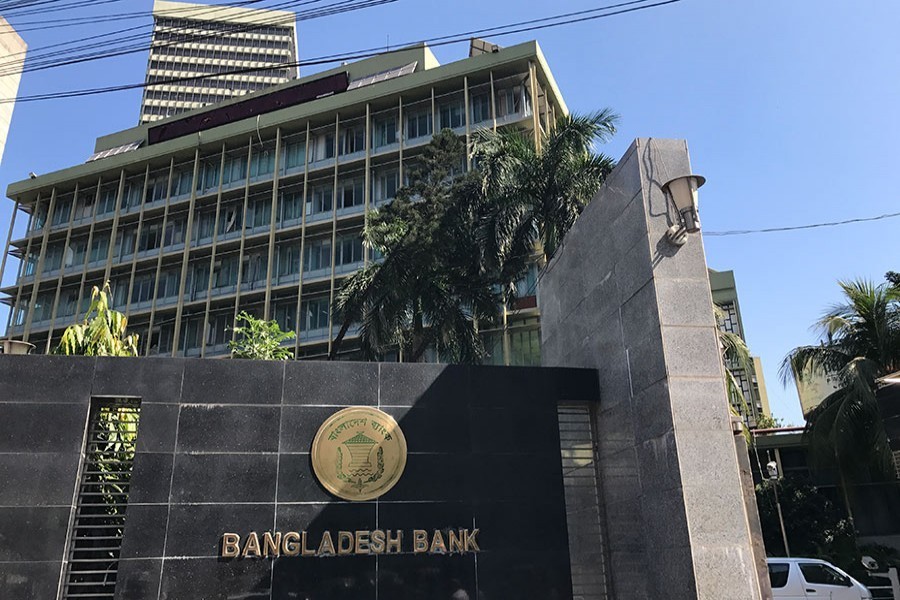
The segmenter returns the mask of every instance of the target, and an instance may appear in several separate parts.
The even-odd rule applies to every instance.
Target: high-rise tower
[[[0,66],[0,72],[4,73],[0,77],[0,103],[0,160],[2,158],[20,81],[26,53],[27,45],[14,29],[4,18],[0,16]]]
[[[140,123],[146,123],[226,100],[297,78],[298,74],[297,60],[296,15],[291,12],[184,3],[156,0],[153,7],[154,30],[146,77],[147,84],[182,78],[202,78],[145,87],[141,108]]]

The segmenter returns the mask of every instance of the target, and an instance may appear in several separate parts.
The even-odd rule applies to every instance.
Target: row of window
[[[212,33],[193,31],[186,32],[182,29],[156,29],[153,38],[154,46],[160,43],[173,44],[201,43],[222,46],[241,46],[251,48],[293,50],[294,44],[292,39],[253,39],[249,37],[240,35],[229,35],[225,36]]]
[[[223,79],[213,78],[202,79],[202,86],[209,87],[228,88],[224,83],[243,81],[253,82],[254,78],[269,77],[277,78],[287,81],[296,75],[296,70],[292,68],[263,68],[239,74],[222,74]],[[153,58],[150,62],[149,69],[176,71],[180,74],[192,73],[211,74],[225,73],[235,69],[219,62],[189,62],[177,60],[169,60],[165,61]],[[167,76],[149,75],[146,80],[148,85],[169,83],[171,78]],[[171,85],[187,85],[184,81],[171,83]],[[269,86],[274,85],[267,82]]]
[[[152,48],[153,58],[165,57],[202,58],[214,60],[219,62],[228,60],[265,63],[288,63],[293,62],[293,56],[280,51],[263,49],[250,52],[230,51],[219,48],[211,49],[203,49],[178,46],[158,46]]]
[[[155,30],[167,30],[188,31],[192,29],[199,33],[234,33],[257,34],[261,36],[283,36],[292,38],[294,30],[290,27],[283,27],[267,25],[252,26],[242,23],[237,23],[228,21],[184,19],[169,17],[156,17],[155,24]]]

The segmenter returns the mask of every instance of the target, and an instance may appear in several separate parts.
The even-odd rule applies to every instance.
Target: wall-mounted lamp
[[[16,354],[21,355],[30,354],[35,349],[35,345],[24,341],[9,339],[0,340],[0,354],[5,354],[9,355]]]
[[[678,213],[680,222],[671,226],[667,232],[667,238],[674,244],[679,246],[685,244],[688,233],[696,233],[700,231],[700,223],[698,211],[698,189],[704,185],[706,179],[698,175],[686,175],[671,180],[662,186],[663,192],[672,199]]]

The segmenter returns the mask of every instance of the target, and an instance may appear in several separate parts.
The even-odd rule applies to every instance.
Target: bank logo
[[[398,424],[390,415],[373,407],[351,407],[337,412],[324,422],[317,433],[312,446],[312,463],[314,471],[321,484],[330,492],[344,500],[359,501],[370,500],[381,496],[393,487],[399,479],[405,467],[407,450],[405,438]]]

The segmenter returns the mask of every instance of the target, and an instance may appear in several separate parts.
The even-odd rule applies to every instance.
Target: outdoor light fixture
[[[0,341],[0,353],[9,355],[13,354],[17,354],[21,355],[28,354],[36,347],[31,343],[18,340],[9,339],[5,339]]]
[[[696,233],[700,231],[700,223],[698,211],[698,189],[704,185],[705,178],[698,175],[686,175],[671,180],[662,186],[663,192],[672,199],[679,217],[680,222],[671,226],[667,232],[667,238],[674,244],[679,246],[685,244],[688,233]]]

